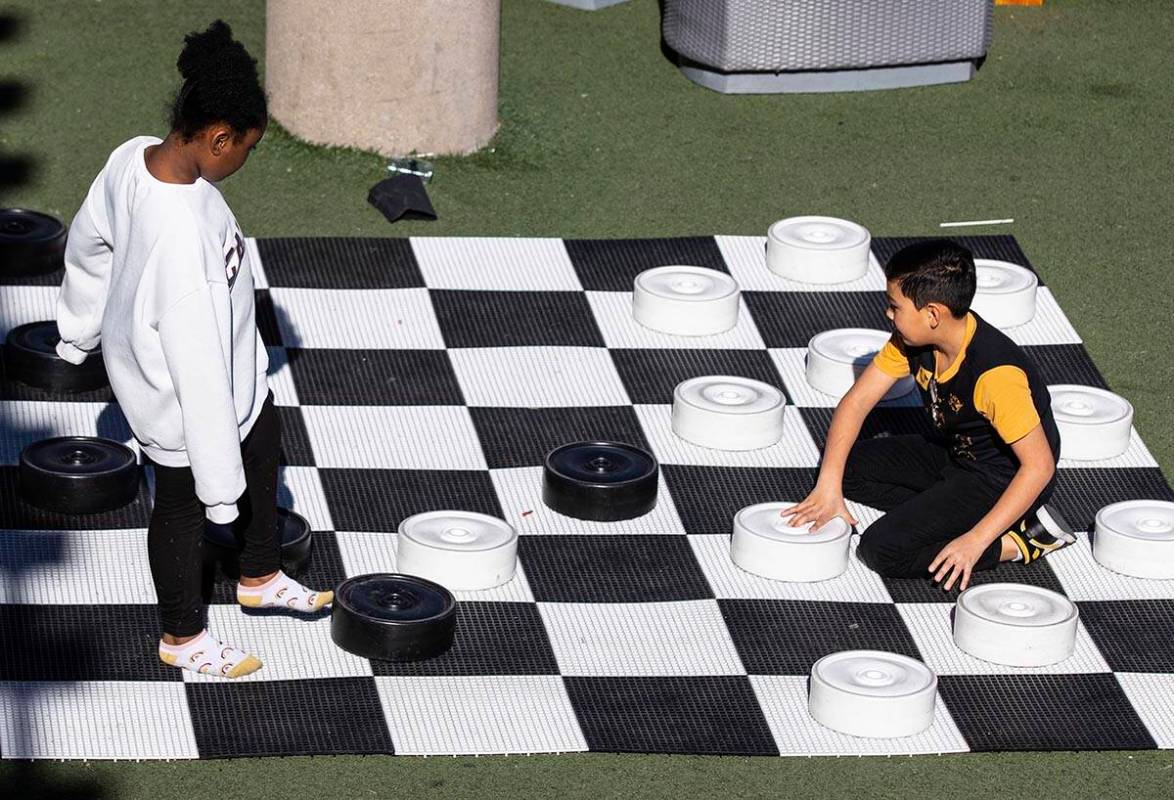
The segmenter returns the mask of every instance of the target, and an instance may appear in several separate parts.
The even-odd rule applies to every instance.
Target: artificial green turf
[[[1161,465],[1174,469],[1174,439],[1167,388],[1173,381],[1168,229],[1174,206],[1168,183],[1174,156],[1174,99],[1169,62],[1174,10],[1165,0],[1049,0],[1043,9],[998,8],[994,41],[986,66],[968,84],[859,94],[727,97],[693,86],[660,53],[656,0],[640,0],[589,14],[535,0],[505,0],[502,26],[501,129],[491,148],[468,158],[439,158],[431,193],[440,221],[389,224],[364,201],[369,187],[383,176],[384,158],[360,152],[309,146],[273,127],[245,169],[223,186],[238,217],[250,235],[499,235],[587,237],[760,234],[777,218],[798,213],[826,213],[858,220],[876,235],[938,234],[940,221],[1014,217],[1015,224],[966,232],[1014,234],[1042,273],[1114,389],[1134,401],[1137,427]],[[327,779],[362,796],[383,796],[403,786],[456,797],[480,785],[479,794],[549,793],[652,796],[719,790],[795,795],[836,787],[888,797],[907,784],[909,797],[1027,782],[1036,796],[1062,785],[1073,798],[1101,793],[1113,787],[1140,798],[1146,786],[1174,786],[1170,755],[1082,755],[774,761],[606,756],[463,760],[315,759],[84,768],[123,779],[126,796],[158,795],[170,780],[182,785],[206,779],[260,784],[259,798],[279,775],[296,776],[300,786]],[[22,0],[1,5],[22,21],[13,39],[0,43],[0,78],[27,84],[28,102],[0,114],[0,156],[26,155],[35,161],[31,183],[0,189],[0,205],[22,205],[70,218],[110,149],[131,135],[164,132],[164,105],[178,82],[174,62],[183,34],[222,15],[257,56],[264,56],[262,0],[182,2],[166,0]]]

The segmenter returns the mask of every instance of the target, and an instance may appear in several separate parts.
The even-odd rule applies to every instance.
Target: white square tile
[[[462,406],[307,406],[301,409],[317,467],[329,468],[483,470],[487,467],[468,408]]]
[[[296,512],[308,521],[312,531],[333,531],[334,527],[317,467],[279,467],[278,480],[278,505]]]
[[[1082,340],[1060,308],[1050,290],[1045,287],[1039,287],[1036,294],[1036,309],[1034,317],[1028,323],[1003,330],[1016,344],[1026,345],[1079,344]]]
[[[27,323],[52,320],[56,320],[56,303],[59,292],[59,286],[0,286],[0,337],[5,336],[11,329]]]
[[[813,407],[834,408],[838,405],[840,398],[820,391],[811,386],[806,379],[806,367],[807,347],[800,348],[776,348],[769,350],[769,354],[784,383],[793,404],[799,407]],[[915,389],[900,397],[879,402],[879,407],[922,407],[921,394]]]
[[[618,604],[541,603],[539,607],[561,674],[567,676],[661,676],[742,675],[746,673],[715,600]]]
[[[273,288],[270,292],[283,345],[287,347],[361,349],[443,349],[445,344],[427,289],[335,290],[288,288]]]
[[[511,347],[507,348],[465,348],[450,350],[448,354],[468,405],[524,408],[604,406],[627,405],[631,402],[607,350],[602,348],[574,347]]]
[[[254,289],[268,289],[269,285],[260,254],[256,238],[252,237],[245,237],[246,257],[253,275],[254,285]]]
[[[139,448],[130,431],[129,426],[119,406],[112,403],[93,403],[18,401],[0,401],[0,464],[17,465],[24,447],[40,440],[60,436],[99,436],[127,445],[138,456]]]
[[[1102,566],[1094,559],[1090,538],[1086,535],[1078,535],[1077,542],[1047,556],[1047,562],[1062,584],[1065,594],[1074,601],[1126,600],[1174,599],[1174,580],[1152,580],[1118,574]]]
[[[730,272],[744,291],[787,291],[792,292],[815,291],[885,291],[884,273],[875,255],[870,253],[869,266],[865,276],[857,280],[840,284],[808,284],[781,278],[769,270],[766,265],[766,240],[765,236],[716,236],[715,239]]]
[[[897,608],[916,643],[926,665],[936,674],[970,675],[1103,673],[1111,671],[1082,624],[1078,625],[1074,654],[1062,662],[1042,667],[1014,667],[987,662],[965,653],[954,644],[952,632],[951,615],[954,605],[949,603],[900,603]]]
[[[0,573],[5,576],[0,582],[0,603],[101,605],[106,604],[154,604],[157,600],[147,555],[147,531],[143,529],[126,530],[78,531],[0,531]]]
[[[280,406],[298,406],[299,402],[287,352],[283,347],[266,347],[269,359],[268,374],[268,384],[274,395],[274,404]]]
[[[0,750],[6,759],[193,759],[199,757],[183,682],[177,681],[130,681],[40,682],[0,681]]]
[[[544,504],[542,498],[543,467],[524,467],[507,469],[491,470],[490,475],[502,508],[504,517],[521,535],[534,534],[614,534],[629,535],[684,534],[685,530],[666,482],[662,475],[659,482],[657,504],[651,512],[633,519],[613,522],[599,522],[568,517],[554,511]]]
[[[1151,734],[1158,748],[1165,749],[1174,749],[1174,674],[1124,673],[1117,673],[1116,677],[1126,695]]]
[[[712,449],[693,444],[677,436],[672,429],[672,405],[636,405],[635,410],[652,450],[661,463],[668,464],[743,467],[784,467],[805,468],[819,466],[820,454],[797,408],[785,408],[784,413],[784,432],[779,442],[768,447],[745,451],[729,451]]]
[[[561,238],[413,237],[410,242],[426,284],[430,289],[542,291],[583,290]]]
[[[589,291],[586,295],[606,344],[610,348],[705,349],[765,349],[765,344],[746,306],[745,301],[741,301],[738,321],[734,328],[722,333],[705,336],[680,336],[655,331],[640,324],[633,317],[631,292]]]
[[[939,694],[935,705],[933,725],[925,731],[912,736],[896,738],[863,738],[840,733],[825,727],[814,720],[808,710],[807,676],[754,675],[749,677],[781,755],[832,756],[899,755],[935,753],[967,752],[969,748]]]
[[[880,577],[861,563],[854,554],[860,537],[851,537],[848,567],[844,573],[831,580],[807,583],[776,581],[747,572],[733,563],[730,557],[730,536],[719,534],[689,535],[688,540],[707,581],[718,599],[767,599],[813,601],[892,603],[891,598]]]
[[[450,677],[376,677],[376,686],[397,754],[415,755],[453,754],[525,754],[543,752],[584,752],[587,745],[561,678],[557,676],[536,676]]]

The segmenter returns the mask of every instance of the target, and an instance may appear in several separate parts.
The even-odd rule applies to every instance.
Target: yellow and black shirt
[[[1010,445],[1041,424],[1055,459],[1060,454],[1060,436],[1053,417],[1047,385],[1021,348],[1002,332],[970,311],[963,347],[953,364],[934,378],[935,362],[932,348],[908,348],[896,334],[875,357],[874,364],[889,376],[899,378],[913,375],[936,430],[944,439],[954,462],[960,467],[983,473],[1001,485],[1009,483],[1020,465]]]

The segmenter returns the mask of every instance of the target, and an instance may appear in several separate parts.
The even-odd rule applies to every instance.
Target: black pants
[[[148,533],[148,554],[165,633],[179,637],[197,635],[204,627],[202,584],[203,538],[206,523],[204,506],[196,497],[194,479],[190,467],[173,468],[156,465],[154,505]],[[242,455],[247,484],[247,491],[238,501],[239,517],[233,524],[234,534],[244,543],[240,557],[241,575],[252,577],[264,576],[280,569],[280,555],[276,529],[276,504],[280,425],[270,393],[258,418],[242,444]]]
[[[843,488],[846,498],[888,512],[863,532],[857,554],[869,567],[885,577],[930,577],[928,567],[946,543],[969,530],[987,514],[999,499],[1006,487],[954,464],[944,446],[917,435],[908,435],[859,440],[852,449],[846,465]],[[975,566],[976,570],[992,569],[999,561],[1002,540],[996,540],[986,550]],[[1048,499],[1052,490],[1050,485],[1033,506],[1031,512]]]

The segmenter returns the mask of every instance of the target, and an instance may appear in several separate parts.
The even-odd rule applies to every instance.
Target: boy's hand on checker
[[[842,517],[852,525],[859,524],[846,507],[842,492],[826,487],[822,487],[817,484],[816,488],[802,501],[784,512],[792,517],[789,524],[795,527],[799,527],[809,522],[814,522],[813,531],[838,516]]]

